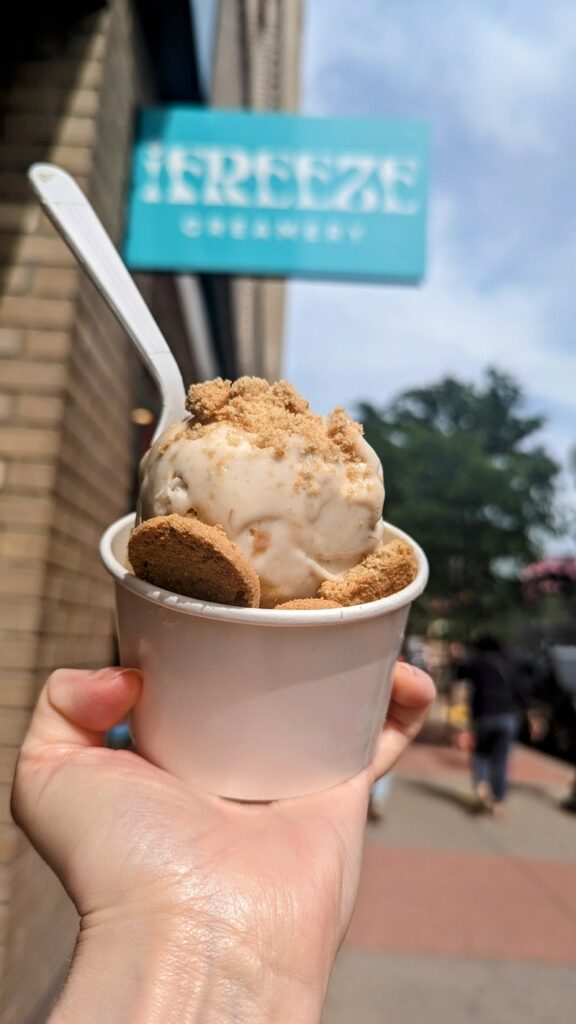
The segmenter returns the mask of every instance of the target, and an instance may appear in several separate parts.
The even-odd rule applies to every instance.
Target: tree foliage
[[[429,387],[406,391],[381,412],[365,403],[359,407],[367,441],[375,448],[384,466],[386,490],[386,518],[405,529],[424,547],[431,563],[431,577],[425,604],[429,612],[457,619],[465,631],[475,625],[484,625],[519,597],[519,568],[540,556],[538,537],[556,530],[555,485],[559,467],[533,438],[543,425],[543,417],[522,414],[523,398],[520,387],[510,376],[490,368],[479,387],[448,377]]]

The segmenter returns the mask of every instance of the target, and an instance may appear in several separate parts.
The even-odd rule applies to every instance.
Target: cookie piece
[[[319,588],[317,596],[347,606],[371,602],[393,594],[403,589],[413,581],[417,573],[417,563],[412,547],[404,541],[394,540],[379,547],[356,566],[335,579],[323,582]]]
[[[226,535],[222,528],[208,525],[196,519],[174,514],[149,518],[134,529],[128,544],[128,555],[135,575],[157,586],[194,599],[242,607],[258,607],[260,600],[260,582],[255,570],[240,550]]]
[[[294,599],[275,606],[275,610],[322,610],[333,609],[342,607],[337,601],[314,597],[312,598]]]

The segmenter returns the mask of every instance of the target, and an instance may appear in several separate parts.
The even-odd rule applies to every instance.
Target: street
[[[560,810],[557,803],[567,791],[571,773],[567,765],[517,746],[513,756],[511,774],[512,785],[505,819],[497,820],[472,813],[466,754],[449,746],[420,743],[410,749],[396,773],[384,822],[369,825],[358,902],[347,938],[338,958],[326,1003],[323,1024],[501,1024],[567,1024],[574,1020],[576,1001],[576,817]]]

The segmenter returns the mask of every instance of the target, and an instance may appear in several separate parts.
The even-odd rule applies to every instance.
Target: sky
[[[401,390],[433,383],[446,374],[477,383],[488,364],[512,373],[526,391],[526,411],[543,413],[549,422],[539,438],[564,465],[576,438],[576,8],[572,0],[458,0],[305,0],[301,109],[306,114],[416,118],[429,123],[432,143],[427,273],[421,286],[404,286],[296,281],[289,286],[284,372],[321,413],[341,403],[353,411],[359,399],[381,406]],[[576,484],[566,471],[562,486],[569,502],[576,500]]]

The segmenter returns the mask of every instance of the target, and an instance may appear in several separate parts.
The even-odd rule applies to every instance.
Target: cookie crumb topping
[[[342,408],[337,408],[326,418],[311,412],[308,403],[288,381],[280,381],[273,384],[257,377],[243,377],[234,382],[220,378],[192,385],[188,391],[186,407],[192,419],[191,430],[214,423],[227,423],[248,433],[257,447],[273,449],[277,457],[283,456],[296,435],[301,440],[303,454],[319,454],[331,461],[357,463],[363,461],[358,442],[362,432],[361,426],[353,421]]]

